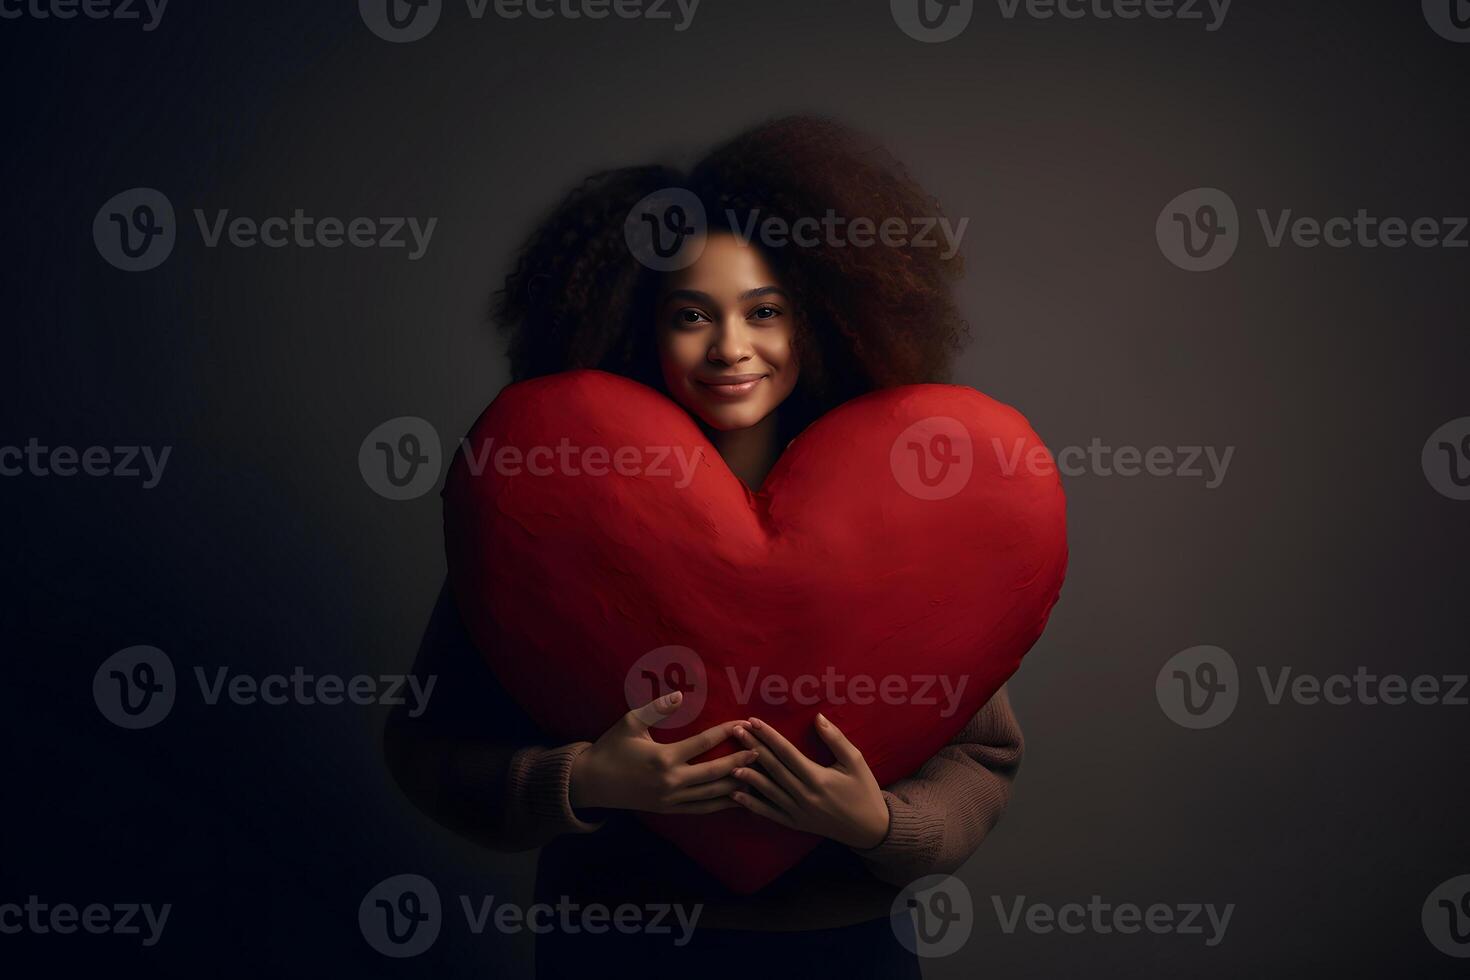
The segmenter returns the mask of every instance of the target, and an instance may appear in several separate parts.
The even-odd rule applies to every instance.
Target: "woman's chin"
[[[765,405],[731,405],[725,404],[713,405],[702,402],[695,414],[709,427],[718,431],[733,431],[753,427],[770,413]]]

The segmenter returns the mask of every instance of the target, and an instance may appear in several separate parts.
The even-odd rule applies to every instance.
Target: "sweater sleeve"
[[[575,812],[568,801],[572,762],[591,744],[585,741],[553,746],[501,687],[467,635],[447,585],[441,591],[412,669],[423,685],[435,680],[426,706],[399,705],[391,713],[384,732],[384,753],[390,770],[404,794],[431,818],[452,830],[497,850],[521,850],[539,847],[560,834],[594,832],[602,823],[590,814]]]
[[[889,833],[876,847],[855,851],[872,873],[882,880],[901,887],[927,874],[953,872],[971,855],[1002,816],[1010,800],[1013,780],[1019,768],[1024,748],[1023,736],[1003,686],[954,738],[911,776],[897,781],[882,791],[890,813]]]

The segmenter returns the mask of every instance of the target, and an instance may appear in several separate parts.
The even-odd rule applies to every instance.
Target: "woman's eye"
[[[677,325],[690,325],[699,323],[707,319],[700,311],[693,309],[684,309],[677,312],[674,319]]]
[[[752,316],[757,319],[770,319],[780,315],[781,311],[773,306],[763,305],[752,311]]]

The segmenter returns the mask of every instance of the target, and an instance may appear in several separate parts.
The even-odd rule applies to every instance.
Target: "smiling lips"
[[[761,374],[739,374],[707,379],[697,377],[696,382],[719,397],[736,398],[744,396],[756,388],[760,382],[766,379],[767,375]]]

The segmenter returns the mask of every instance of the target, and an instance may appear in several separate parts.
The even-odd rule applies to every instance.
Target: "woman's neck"
[[[713,444],[731,471],[751,490],[758,490],[779,456],[781,448],[778,444],[778,424],[776,412],[772,412],[755,425],[747,428],[728,430],[712,430],[709,434]]]

